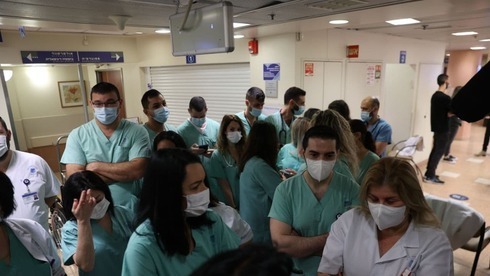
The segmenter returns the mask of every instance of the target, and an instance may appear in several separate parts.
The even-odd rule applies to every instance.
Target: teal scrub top
[[[276,129],[276,133],[278,137],[280,143],[283,145],[287,144],[291,142],[291,132],[290,128],[283,119],[280,113],[280,111],[276,111],[278,112],[272,114],[267,117],[266,117],[265,121],[270,123],[274,125]],[[293,115],[293,121],[292,119],[291,125],[295,118]]]
[[[215,150],[212,155],[209,162],[208,167],[207,173],[209,177],[219,179],[226,179],[230,185],[236,207],[239,208],[239,186],[240,180],[239,175],[238,166],[233,158],[228,154],[222,154],[219,150]],[[229,204],[226,200],[222,202],[225,202]],[[221,186],[219,186],[219,187],[221,191]]]
[[[150,148],[153,148],[153,143],[154,139],[158,134],[158,132],[156,132],[149,128],[147,124],[145,123],[143,126],[147,132],[149,136],[150,146]],[[172,131],[177,132],[177,128],[172,125],[165,123],[164,126],[164,131]]]
[[[190,147],[194,144],[203,145],[207,145],[211,148],[214,148],[216,144],[219,132],[220,124],[217,122],[209,118],[206,118],[206,127],[204,133],[199,132],[193,124],[189,120],[185,120],[177,129],[178,134],[182,136],[187,146]]]
[[[79,275],[120,275],[123,261],[124,253],[130,237],[132,233],[132,224],[134,217],[133,212],[123,207],[115,206],[113,215],[111,215],[112,225],[112,234],[110,234],[103,229],[96,220],[91,220],[91,224],[93,240],[95,251],[95,263],[92,272],[85,272],[78,268]],[[78,232],[76,220],[68,220],[62,228],[62,240],[61,247],[63,255],[63,260],[65,265],[70,265],[74,264],[73,256],[76,252],[78,240]]]
[[[216,254],[226,251],[238,248],[240,241],[239,237],[223,223],[220,217],[212,211],[208,210],[205,214],[208,218],[215,222],[210,226],[203,226],[197,229],[192,229],[192,236],[195,242],[195,248],[190,254],[186,256],[179,254],[169,255],[162,251],[157,242],[150,220],[145,221],[139,225],[131,237],[126,251],[124,255],[124,259],[122,269],[122,276],[157,275],[188,275]]]
[[[278,154],[277,165],[279,169],[292,169],[296,171],[298,171],[300,168],[305,162],[303,158],[298,155],[298,153],[297,149],[293,144],[289,143],[289,144],[284,145],[280,150]]]
[[[110,138],[106,137],[96,123],[95,119],[75,129],[69,134],[64,152],[61,161],[64,164],[76,164],[85,166],[89,163],[99,161],[101,162],[114,163],[128,162],[136,158],[149,158],[151,153],[148,134],[143,127],[137,124],[123,119],[118,126]],[[125,206],[132,209],[131,203],[133,200],[133,196],[138,196],[141,189],[140,179],[127,182],[116,182],[109,185],[115,205]]]
[[[273,218],[289,225],[298,232],[299,236],[310,237],[321,235],[330,231],[331,224],[342,214],[354,206],[359,205],[359,187],[356,182],[345,176],[335,172],[326,192],[320,200],[317,200],[302,174],[290,178],[280,184],[276,190],[269,216]],[[293,258],[296,267],[304,272],[304,275],[317,275],[317,270],[322,256],[311,256],[304,258]]]
[[[245,116],[244,111],[234,114],[241,119],[242,123],[243,123],[246,134],[248,135],[252,127],[248,121]],[[262,121],[266,119],[268,117],[263,114],[260,114],[256,121]]]
[[[359,165],[359,173],[357,179],[358,184],[361,185],[366,173],[371,166],[377,161],[381,158],[376,154],[370,151],[368,151],[368,152],[360,162]]]
[[[253,242],[258,243],[263,243],[272,246],[272,241],[270,235],[269,221],[268,216],[276,188],[281,181],[279,173],[262,159],[258,157],[252,157],[245,165],[243,172],[240,175],[240,215],[251,227],[254,235]]]
[[[3,260],[0,260],[0,275],[10,276],[17,275],[21,276],[28,275],[36,275],[47,276],[51,275],[51,268],[49,263],[38,260],[33,257],[16,236],[7,224],[0,224],[0,228],[5,225],[4,229],[6,229],[10,245],[10,264],[7,265]]]

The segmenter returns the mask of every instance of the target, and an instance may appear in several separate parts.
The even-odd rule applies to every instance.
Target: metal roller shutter
[[[176,127],[189,117],[188,111],[188,105],[191,98],[195,96],[202,96],[206,101],[208,108],[207,116],[219,122],[225,114],[234,114],[244,110],[245,103],[244,103],[246,92],[250,86],[250,71],[248,63],[241,63],[237,64],[200,65],[192,66],[164,67],[150,67],[150,77],[153,88],[159,90],[164,96],[167,102],[170,112],[170,114],[168,122]]]

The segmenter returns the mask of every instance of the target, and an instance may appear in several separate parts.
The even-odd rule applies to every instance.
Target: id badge
[[[29,193],[23,194],[22,197],[24,204],[27,204],[35,202],[39,200],[39,197],[37,192],[31,192]]]

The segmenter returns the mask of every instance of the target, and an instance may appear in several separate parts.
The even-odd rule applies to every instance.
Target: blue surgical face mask
[[[203,125],[206,121],[206,117],[200,118],[191,117],[190,119],[191,123],[197,127],[202,127]]]
[[[305,106],[303,105],[299,105],[295,104],[298,106],[298,109],[294,109],[293,112],[294,115],[298,116],[302,114],[305,110]]]
[[[164,123],[167,121],[169,114],[169,109],[165,106],[163,106],[159,108],[154,110],[154,114],[153,119],[158,122],[163,124]]]
[[[372,118],[371,113],[367,111],[361,111],[361,120],[365,122],[367,122],[371,120]]]
[[[94,114],[97,120],[101,123],[105,125],[109,125],[111,124],[117,119],[118,115],[118,108],[116,107],[102,107],[98,108],[94,108]]]
[[[259,117],[261,115],[262,111],[262,109],[252,108],[252,110],[250,112],[251,115],[255,117]]]

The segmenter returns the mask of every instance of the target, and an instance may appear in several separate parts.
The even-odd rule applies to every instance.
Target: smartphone
[[[201,149],[205,149],[203,150],[207,151],[209,147],[208,145],[199,145],[198,148]]]
[[[287,170],[280,170],[280,172],[283,176],[284,175],[285,178],[289,178],[295,175],[294,174],[294,173]]]

